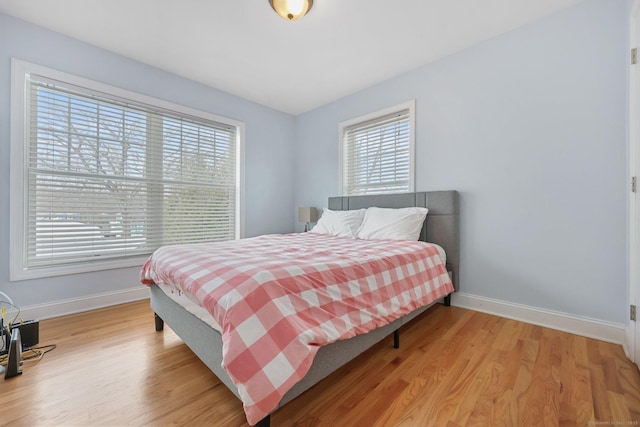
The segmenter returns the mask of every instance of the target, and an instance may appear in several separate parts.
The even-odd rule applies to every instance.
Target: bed
[[[439,191],[367,196],[333,197],[329,199],[328,208],[335,211],[356,210],[375,206],[384,208],[427,207],[429,211],[421,231],[419,240],[437,244],[446,251],[446,269],[453,282],[454,288],[458,290],[459,264],[459,210],[458,193],[454,191]],[[186,310],[175,298],[155,284],[151,284],[150,289],[152,307],[155,313],[156,330],[161,331],[165,322],[238,398],[242,398],[241,394],[226,370],[222,367],[223,363],[222,350],[223,345],[222,334],[206,319],[206,313]],[[369,332],[319,347],[306,374],[281,397],[271,412],[292,400],[330,374],[384,338],[393,334],[395,347],[399,346],[399,328],[438,301],[434,301],[424,306],[418,307],[407,314]],[[270,425],[269,414],[257,421],[250,422],[262,427]],[[450,294],[440,299],[447,306],[450,302]]]

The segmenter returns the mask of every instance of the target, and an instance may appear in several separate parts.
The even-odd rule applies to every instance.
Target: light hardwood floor
[[[640,372],[625,356],[620,346],[459,308],[437,305],[401,330],[401,349],[393,350],[391,336],[271,416],[273,426],[583,426],[608,425],[627,426],[640,424]],[[22,376],[0,382],[0,424],[13,426],[58,425],[150,425],[247,426],[241,404],[167,327],[161,333],[156,333],[148,300],[40,322],[40,345],[57,343],[57,348],[38,362],[24,364]]]

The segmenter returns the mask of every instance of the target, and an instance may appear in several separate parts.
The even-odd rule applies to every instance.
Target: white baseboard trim
[[[70,299],[56,301],[49,303],[21,307],[20,317],[24,319],[36,319],[40,320],[62,316],[91,310],[105,307],[149,298],[149,288],[141,286],[137,286],[132,288]]]
[[[625,341],[625,325],[572,315],[560,312],[479,296],[460,292],[452,294],[452,305],[454,306],[495,315],[566,332],[617,344],[624,345]]]
[[[628,332],[625,325],[588,318],[571,315],[564,313],[460,292],[452,294],[452,305],[463,308],[495,315],[604,341],[622,345],[628,351],[626,347],[626,336]],[[22,307],[20,315],[23,319],[37,319],[42,320],[145,299],[149,299],[149,290],[145,287],[137,286],[133,288],[41,304]]]

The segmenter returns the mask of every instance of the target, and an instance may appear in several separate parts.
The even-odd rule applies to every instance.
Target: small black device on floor
[[[23,348],[29,348],[34,346],[38,344],[39,340],[39,320],[29,320],[18,324],[11,324],[11,330],[12,332],[17,329],[20,331],[21,340]]]

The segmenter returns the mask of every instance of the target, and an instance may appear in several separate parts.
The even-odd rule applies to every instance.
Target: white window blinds
[[[357,119],[341,124],[342,134],[342,195],[380,194],[413,191],[413,112],[412,103],[402,104],[400,110],[394,107],[392,112],[380,112],[366,118]]]
[[[161,245],[180,243],[227,240],[237,238],[238,127],[144,104],[36,75],[26,75],[26,130],[23,269],[28,270],[149,254]]]

